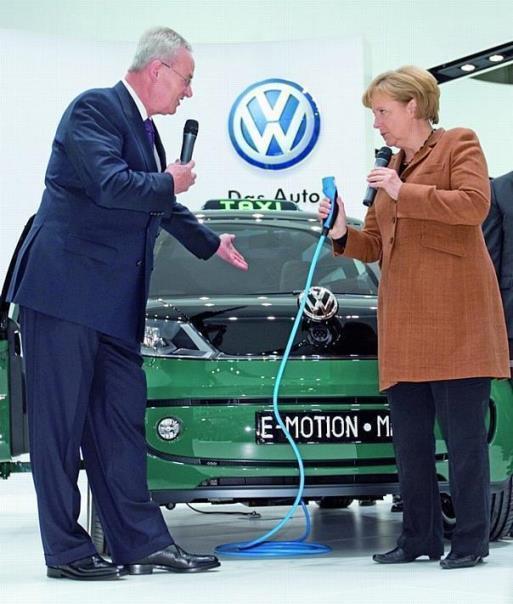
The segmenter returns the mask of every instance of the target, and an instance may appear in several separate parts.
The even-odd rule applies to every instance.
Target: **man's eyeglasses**
[[[160,61],[163,65],[170,69],[181,78],[185,85],[187,87],[191,86],[192,81],[192,77],[191,76],[187,77],[185,77],[171,66],[163,61]]]

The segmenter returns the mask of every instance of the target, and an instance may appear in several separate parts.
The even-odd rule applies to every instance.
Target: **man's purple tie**
[[[151,119],[147,118],[144,122],[144,126],[146,133],[148,139],[151,147],[153,150],[155,139],[155,130],[154,125]]]

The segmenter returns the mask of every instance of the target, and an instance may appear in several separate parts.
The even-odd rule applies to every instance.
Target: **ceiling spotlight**
[[[499,72],[504,69],[506,65],[513,63],[513,39],[507,42],[466,56],[464,56],[428,69],[435,77],[439,84],[460,78],[467,77],[475,77],[480,72],[497,70]]]

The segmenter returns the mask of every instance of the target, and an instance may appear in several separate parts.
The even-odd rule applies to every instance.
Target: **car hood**
[[[221,355],[233,357],[250,357],[281,356],[285,350],[298,308],[298,293],[258,296],[193,298],[175,297],[150,299],[147,308],[147,319],[188,321]],[[290,356],[295,357],[311,356],[320,357],[377,357],[377,322],[376,317],[377,297],[368,295],[338,295],[338,309],[334,316],[327,320],[315,321],[304,316],[293,343]]]

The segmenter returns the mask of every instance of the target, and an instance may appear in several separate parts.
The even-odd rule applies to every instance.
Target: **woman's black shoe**
[[[452,552],[448,552],[450,553],[444,559],[440,561],[440,566],[444,569],[455,569],[472,567],[483,561],[483,557],[479,555],[469,555],[461,556],[456,554]]]
[[[373,555],[372,559],[376,562],[383,564],[396,564],[413,562],[419,557],[423,555],[428,555],[430,560],[435,561],[440,559],[440,555],[419,554],[415,556],[409,555],[400,547],[396,547],[396,548],[390,551],[383,554],[377,554]]]
[[[76,580],[106,580],[117,579],[128,573],[125,569],[107,561],[96,554],[88,557],[71,562],[67,564],[47,566],[47,576],[51,578],[66,578]]]

